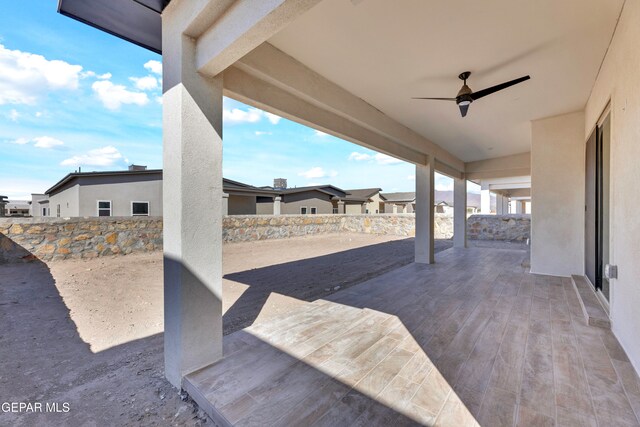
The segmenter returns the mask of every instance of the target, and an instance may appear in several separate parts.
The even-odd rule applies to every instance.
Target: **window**
[[[307,207],[301,207],[300,210],[300,214],[305,215],[307,214]]]
[[[131,203],[131,208],[132,216],[149,216],[149,202],[143,201],[134,201],[132,202]]]
[[[333,210],[333,214],[338,214],[338,208],[335,208],[334,206]]]
[[[369,214],[369,210],[367,208],[365,211],[366,214]]]
[[[313,215],[317,214],[317,208],[315,207],[311,207],[310,209],[310,213]]]
[[[47,208],[43,207],[42,210],[42,216],[45,217],[47,216]]]
[[[98,216],[102,217],[103,216],[112,216],[112,206],[111,201],[106,201],[102,200],[97,202],[98,208]]]
[[[60,204],[57,204],[56,211],[56,216],[59,217],[60,217],[61,211],[60,213],[61,208]]]

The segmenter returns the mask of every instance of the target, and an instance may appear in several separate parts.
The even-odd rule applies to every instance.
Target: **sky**
[[[103,170],[123,170],[130,164],[146,165],[150,168],[162,168],[162,69],[161,56],[56,13],[57,0],[25,0],[4,3],[0,19],[0,194],[13,199],[30,199],[30,193],[43,192],[69,173],[80,168],[84,171]],[[227,178],[258,186],[271,185],[274,178],[287,178],[289,187],[322,184],[331,184],[344,189],[378,187],[387,192],[415,190],[415,166],[229,99],[225,97],[223,117],[223,174]],[[436,190],[452,190],[452,179],[436,174]]]

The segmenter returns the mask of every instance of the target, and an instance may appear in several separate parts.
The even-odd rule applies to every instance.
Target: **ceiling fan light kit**
[[[465,117],[472,102],[483,97],[530,79],[529,75],[525,76],[506,82],[475,92],[472,91],[466,82],[472,73],[466,70],[457,77],[463,81],[463,86],[458,92],[455,98],[442,98],[422,97],[412,98],[415,99],[438,100],[451,101],[455,101],[459,108],[462,117]]]

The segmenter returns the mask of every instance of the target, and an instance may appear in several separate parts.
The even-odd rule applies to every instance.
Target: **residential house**
[[[50,216],[49,209],[49,197],[45,194],[36,193],[32,193],[31,196],[32,197],[31,204],[31,211],[30,213],[32,217],[46,217]]]
[[[345,200],[345,213],[351,213],[373,214],[384,213],[384,198],[381,194],[382,188],[366,188],[364,189],[354,189],[346,190],[348,194]]]
[[[4,204],[4,210],[5,216],[10,217],[27,217],[31,215],[31,202],[24,200],[7,200]]]
[[[385,207],[384,212],[387,213],[415,213],[415,206],[416,196],[415,192],[395,192],[393,193],[384,193],[380,195],[384,198]]]
[[[343,200],[347,197],[347,192],[337,187],[330,185],[319,185],[315,186],[298,187],[276,190],[280,198],[280,214],[327,214],[338,213],[341,208],[344,204]],[[264,200],[265,205],[258,208],[258,213],[273,213],[273,208],[268,207],[274,203]]]
[[[229,179],[223,178],[223,192],[224,190],[223,203],[223,214],[234,215],[273,214],[273,202],[279,193],[267,187],[260,188]]]
[[[6,212],[5,209],[7,201],[7,197],[5,196],[0,196],[0,217],[4,217]]]
[[[158,169],[149,170],[131,166],[129,170],[117,171],[85,172],[74,172],[67,175],[45,192],[49,200],[48,216],[57,217],[133,216],[162,216],[163,209],[162,202],[162,170]]]

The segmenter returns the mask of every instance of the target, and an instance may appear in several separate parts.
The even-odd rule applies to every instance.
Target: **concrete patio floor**
[[[570,280],[565,278],[531,275],[522,265],[526,251],[485,248],[450,249],[438,254],[435,266],[411,264],[320,300],[304,304],[288,314],[225,336],[225,359],[186,377],[184,387],[206,412],[220,424],[249,425],[286,425],[343,426],[347,425],[538,426],[637,426],[640,413],[640,380],[612,332],[586,325]]]

